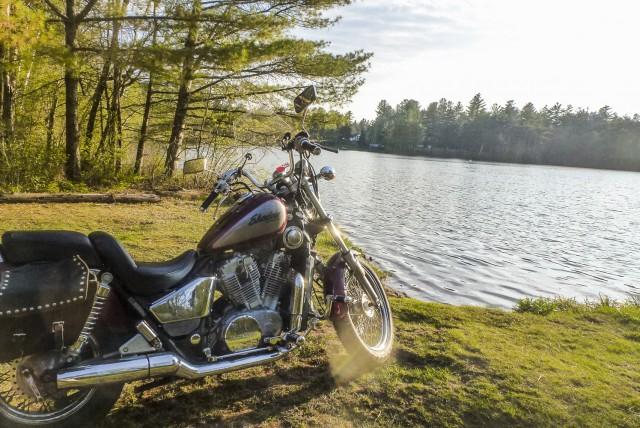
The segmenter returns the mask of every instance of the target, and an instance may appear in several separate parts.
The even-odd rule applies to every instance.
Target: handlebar
[[[205,200],[200,207],[200,211],[203,212],[207,210],[211,204],[217,197],[220,194],[214,189]]]
[[[325,146],[319,145],[322,149],[330,152],[338,154],[340,150],[331,148]]]
[[[248,171],[243,169],[242,171],[242,175],[246,177],[257,187],[261,189],[265,186],[261,184],[260,184],[256,178]]]
[[[231,189],[229,184],[241,176],[245,176],[258,188],[264,190],[273,183],[267,180],[262,186],[249,171],[243,169],[246,162],[239,168],[228,170],[221,176],[219,181],[211,192],[201,205],[199,210],[202,212],[206,211],[217,197],[221,194],[227,194]],[[282,148],[289,152],[290,161],[290,165],[294,165],[293,158],[293,149],[300,153],[307,152],[314,155],[319,155],[324,150],[335,153],[339,153],[338,149],[329,148],[309,141],[307,132],[303,131],[296,135],[291,142],[291,133],[286,133],[282,140]],[[288,177],[294,173],[293,166],[285,176]],[[245,159],[249,160],[250,156]]]
[[[203,212],[206,211],[219,194],[227,194],[231,189],[230,184],[235,180],[241,176],[247,177],[254,185],[260,189],[264,189],[265,186],[260,184],[256,178],[248,171],[243,169],[231,169],[223,174],[212,191],[202,204],[199,211]]]
[[[318,156],[316,155],[320,155],[322,150],[320,146],[316,144],[312,143],[307,139],[306,138],[302,138],[299,140],[297,140],[299,145],[300,149],[308,151],[312,154]]]
[[[339,150],[331,148],[315,143],[310,142],[308,132],[302,131],[295,136],[293,141],[287,144],[283,144],[285,150],[289,151],[293,149],[301,153],[305,151],[309,152],[314,155],[320,155],[322,150],[325,150],[334,153],[339,153]],[[290,140],[290,136],[288,132],[283,139],[283,143]]]

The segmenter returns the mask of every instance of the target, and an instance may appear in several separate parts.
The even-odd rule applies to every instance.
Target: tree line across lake
[[[423,108],[417,100],[406,99],[394,107],[384,100],[378,103],[375,120],[353,123],[354,132],[360,134],[358,143],[362,148],[383,146],[387,152],[406,154],[424,154],[430,156],[505,162],[545,164],[640,171],[640,117],[637,113],[633,117],[617,115],[607,105],[596,111],[557,104],[538,109],[530,102],[519,109],[512,100],[503,105],[495,104],[488,108],[480,93],[476,94],[466,106],[443,98]]]
[[[203,155],[222,154],[235,140],[233,123],[244,111],[265,109],[265,105],[291,113],[293,97],[308,84],[316,84],[323,102],[341,104],[349,100],[363,82],[362,74],[368,69],[370,54],[362,51],[334,54],[327,52],[327,43],[295,36],[297,28],[326,28],[337,20],[323,17],[326,10],[348,4],[350,0],[162,0],[0,0],[0,190],[61,190],[100,185],[111,186],[120,181],[138,177],[161,177],[172,179],[187,151]]]
[[[279,110],[290,131],[300,124],[290,116],[292,99],[306,84],[317,84],[320,100],[330,106],[344,105],[357,92],[369,67],[370,52],[357,51],[337,55],[327,52],[327,43],[293,36],[296,28],[326,28],[336,21],[322,17],[326,10],[348,4],[350,0],[235,0],[0,0],[0,190],[62,190],[96,186],[112,186],[135,179],[172,180],[187,152],[221,159],[239,141],[236,123],[246,110]],[[376,144],[391,152],[474,159],[640,170],[640,117],[619,116],[606,106],[596,112],[557,105],[537,109],[530,103],[518,109],[512,101],[488,108],[478,93],[467,106],[444,99],[423,108],[416,100],[405,100],[395,107],[381,100],[374,121],[355,121],[351,115],[319,107],[310,110],[306,125],[312,135],[327,144],[345,145],[358,134],[361,148]],[[275,142],[275,133],[261,129],[244,143],[256,144],[255,136],[261,134],[263,141]],[[256,122],[246,121],[249,128]]]

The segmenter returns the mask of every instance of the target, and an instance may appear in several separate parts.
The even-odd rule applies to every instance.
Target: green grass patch
[[[557,297],[551,298],[539,298],[535,299],[527,297],[517,301],[514,310],[519,313],[528,313],[538,315],[548,315],[554,312],[568,312],[579,315],[596,321],[599,314],[605,314],[616,318],[623,322],[632,323],[640,326],[640,303],[636,296],[624,301],[617,301],[601,294],[597,300],[586,300],[580,304],[576,299],[570,298]]]
[[[137,395],[128,385],[121,399],[100,427],[119,428],[147,426],[178,427],[235,426],[330,426],[539,427],[559,426],[576,427],[640,427],[640,309],[637,302],[614,302],[609,299],[582,303],[569,299],[523,299],[513,312],[479,307],[459,307],[423,302],[407,298],[391,298],[397,336],[393,361],[377,369],[365,368],[346,354],[329,323],[322,323],[303,350],[276,364],[191,382],[176,382]],[[211,215],[198,213],[198,201],[168,201],[151,205],[32,205],[0,206],[0,232],[12,229],[69,229],[87,232],[101,228],[117,236],[136,258],[151,261],[171,257],[195,245],[212,222]],[[335,250],[325,238],[320,239],[321,255],[329,255]]]

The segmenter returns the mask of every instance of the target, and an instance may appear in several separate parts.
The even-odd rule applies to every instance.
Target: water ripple
[[[526,296],[562,296],[595,299],[602,293],[616,299],[625,299],[640,289],[640,271],[637,260],[640,243],[640,174],[636,173],[543,166],[479,163],[469,164],[461,161],[414,158],[382,154],[343,151],[338,155],[322,154],[316,166],[333,165],[338,172],[335,181],[321,183],[322,200],[327,210],[353,241],[393,274],[391,285],[419,299],[455,304],[468,304],[511,308],[517,299]]]

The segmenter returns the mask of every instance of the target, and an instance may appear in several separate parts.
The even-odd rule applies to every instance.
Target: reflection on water
[[[640,294],[640,173],[541,166],[482,163],[431,159],[349,151],[338,154],[324,153],[314,163],[318,169],[324,165],[332,165],[338,171],[335,181],[321,183],[321,196],[326,209],[353,241],[394,275],[391,285],[418,299],[456,304],[471,304],[512,308],[517,299],[526,296],[561,296],[594,299],[601,293],[616,299],[626,299],[631,294]],[[285,157],[279,154],[262,162],[261,166],[272,167]]]

